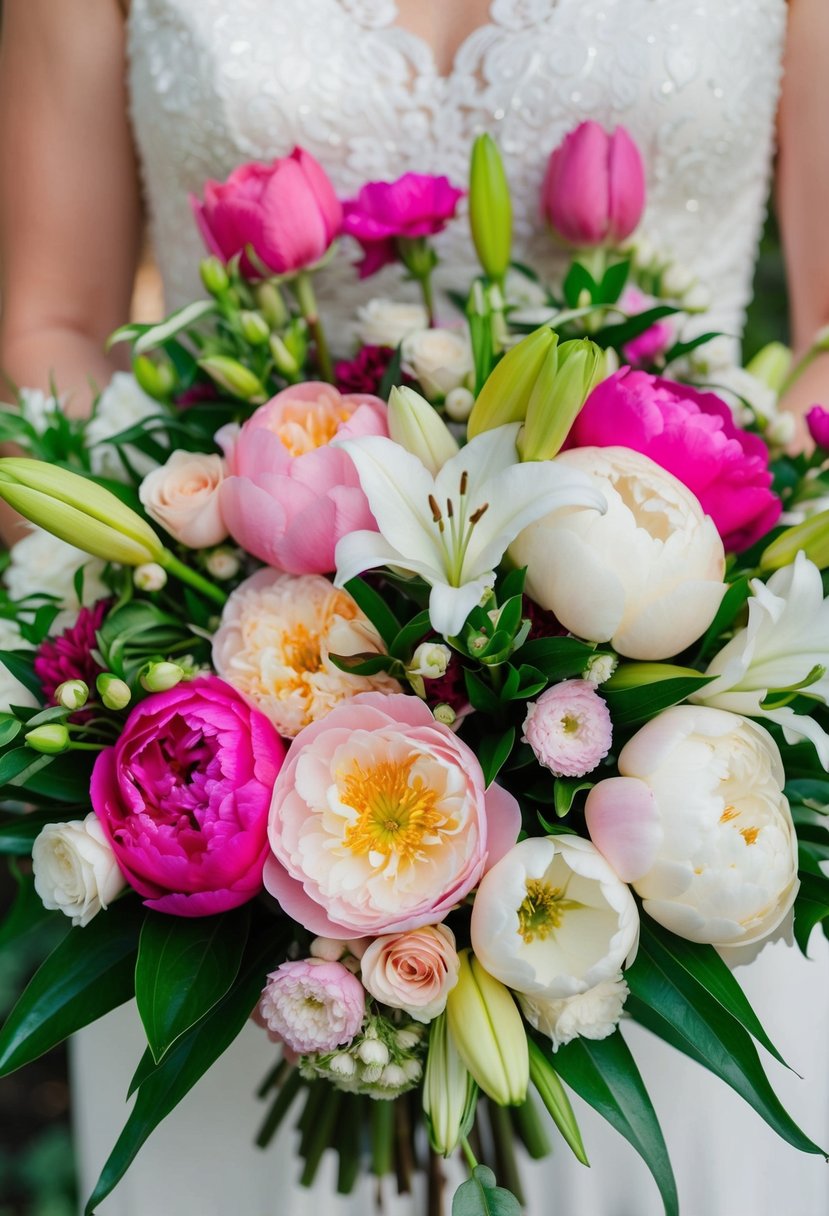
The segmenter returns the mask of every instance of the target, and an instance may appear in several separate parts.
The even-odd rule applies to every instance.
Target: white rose
[[[99,398],[93,415],[85,429],[85,434],[92,471],[95,475],[125,482],[129,479],[116,447],[106,441],[142,421],[165,412],[163,406],[145,393],[130,373],[116,373]],[[157,461],[128,444],[123,446],[124,453],[137,474],[143,476],[156,467]]]
[[[453,932],[446,925],[434,925],[376,938],[363,953],[361,961],[361,976],[364,987],[377,1000],[393,1008],[402,1009],[417,1021],[428,1023],[444,1011],[449,992],[457,985],[460,965]]]
[[[23,707],[35,707],[38,703],[33,694],[10,673],[4,664],[0,663],[0,712],[7,713],[12,705]],[[0,650],[12,650],[29,649],[28,645],[23,641],[16,623],[10,620],[0,618]]]
[[[577,636],[596,642],[611,642],[620,655],[643,660],[660,660],[678,654],[702,635],[715,616],[725,590],[723,579],[725,560],[723,544],[711,519],[704,514],[696,497],[672,475],[645,456],[623,447],[585,447],[562,453],[555,461],[592,475],[608,504],[604,516],[591,508],[562,508],[527,528],[508,550],[515,565],[528,567],[526,590],[533,600],[555,614],[564,627]]]
[[[486,971],[516,992],[549,1000],[559,1000],[582,993],[604,981],[617,978],[624,963],[633,959],[638,944],[639,914],[631,892],[590,841],[570,834],[553,837],[529,838],[516,845],[484,875],[473,905],[471,927],[472,948]]]
[[[83,602],[89,604],[110,594],[101,577],[105,563],[39,528],[34,528],[15,544],[10,553],[10,563],[5,574],[6,586],[12,599],[18,600],[34,594],[45,594],[55,597],[65,610],[52,629],[53,633],[68,625],[81,606],[74,585],[75,576],[79,568],[84,567]]]
[[[448,329],[424,328],[407,336],[403,341],[401,350],[403,371],[417,379],[429,400],[443,400],[448,393],[460,387],[468,387],[468,382],[475,370],[468,336],[463,332]]]
[[[528,1022],[537,1030],[550,1037],[554,1051],[578,1037],[599,1040],[609,1037],[618,1025],[629,990],[620,973],[615,979],[605,980],[583,993],[559,1000],[547,1000],[538,997],[520,996],[519,1003]]]
[[[641,728],[621,751],[618,763],[622,775],[642,781],[652,793],[661,831],[651,868],[633,884],[649,915],[679,937],[723,947],[749,945],[773,933],[792,907],[799,887],[797,840],[788,802],[783,793],[785,775],[778,747],[764,728],[736,714],[706,707],[683,705],[667,710]]]
[[[148,515],[177,540],[189,548],[200,549],[220,544],[229,535],[220,510],[219,491],[225,475],[224,461],[220,456],[182,451],[174,451],[165,464],[155,469],[144,478],[139,489],[139,497]]]
[[[396,349],[408,334],[423,329],[428,325],[428,315],[423,304],[391,301],[387,299],[378,298],[372,300],[358,310],[357,316],[358,320],[357,335],[363,345],[383,346]]]
[[[84,927],[102,909],[106,908],[124,888],[126,884],[100,822],[93,812],[83,820],[51,824],[44,827],[34,842],[32,853],[35,889],[47,909],[60,911],[71,918],[73,925]]]

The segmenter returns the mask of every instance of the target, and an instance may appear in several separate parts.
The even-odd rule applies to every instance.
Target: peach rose
[[[417,1021],[428,1023],[444,1011],[448,994],[457,985],[459,966],[454,934],[446,925],[434,925],[398,934],[376,938],[366,950],[361,961],[361,976],[365,989],[381,1003],[404,1011]]]
[[[200,549],[220,544],[228,535],[219,504],[219,488],[225,476],[224,462],[220,456],[178,450],[172,453],[165,464],[154,470],[145,477],[139,489],[139,497],[148,515],[178,541],[190,548]]]

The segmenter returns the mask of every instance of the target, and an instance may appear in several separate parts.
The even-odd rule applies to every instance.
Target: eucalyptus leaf
[[[518,1200],[511,1192],[497,1186],[495,1175],[487,1166],[477,1165],[472,1172],[472,1177],[460,1186],[454,1195],[452,1205],[452,1216],[521,1216],[522,1209]]]

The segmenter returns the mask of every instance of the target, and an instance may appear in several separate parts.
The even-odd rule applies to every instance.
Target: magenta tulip
[[[610,135],[597,122],[584,122],[568,135],[550,157],[542,189],[542,211],[554,232],[566,242],[579,248],[606,245],[616,245],[630,236],[640,222],[645,202],[645,176],[641,153],[627,131],[620,126]]]
[[[810,408],[806,415],[806,420],[811,438],[816,446],[824,450],[829,450],[829,410],[822,406],[816,404]]]
[[[393,182],[371,182],[363,186],[356,198],[344,201],[343,231],[357,240],[363,248],[364,258],[360,265],[360,278],[368,277],[400,257],[399,240],[417,240],[441,232],[452,217],[464,192],[452,185],[446,177],[408,173]]]

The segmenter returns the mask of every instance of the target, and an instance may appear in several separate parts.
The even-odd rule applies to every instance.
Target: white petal
[[[347,535],[338,542],[335,552],[337,571],[334,585],[340,588],[353,578],[367,570],[387,566],[420,576],[430,583],[444,578],[444,572],[436,569],[427,563],[414,560],[395,549],[379,532],[359,531]]]
[[[812,742],[824,769],[829,772],[829,736],[814,718],[797,713],[789,707],[764,711],[762,716],[782,726],[786,740],[789,744],[794,744],[805,738]]]
[[[516,443],[521,423],[507,425],[482,433],[473,439],[443,466],[435,481],[435,494],[442,506],[445,498],[456,498],[463,473],[467,473],[467,492],[470,497],[477,496],[479,488],[495,476],[518,462]]]
[[[436,631],[446,637],[454,637],[459,634],[469,614],[481,600],[485,592],[495,584],[495,573],[491,571],[486,574],[460,587],[453,587],[443,582],[434,582],[430,596],[429,611],[431,624]]]

